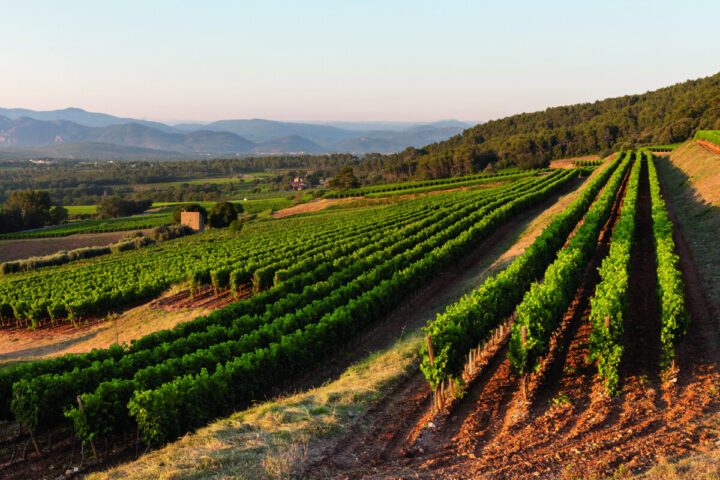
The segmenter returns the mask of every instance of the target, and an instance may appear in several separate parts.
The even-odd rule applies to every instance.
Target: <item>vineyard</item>
[[[720,131],[716,130],[700,130],[695,133],[694,140],[706,149],[713,153],[720,153]]]
[[[713,348],[698,340],[698,309],[692,291],[697,285],[665,195],[656,155],[645,148],[622,152],[604,161],[583,161],[574,168],[505,173],[340,192],[340,196],[410,193],[489,182],[487,188],[450,191],[379,206],[366,206],[249,223],[239,234],[219,229],[134,250],[0,277],[0,318],[4,328],[34,327],[81,320],[158,298],[173,285],[182,285],[189,297],[209,291],[234,297],[235,301],[212,313],[110,348],[0,368],[0,422],[7,426],[3,470],[23,464],[15,456],[23,443],[32,445],[36,458],[62,451],[79,439],[99,462],[116,444],[119,451],[161,446],[232,412],[274,396],[344,355],[360,338],[473,252],[479,245],[515,219],[582,182],[582,186],[507,265],[448,306],[424,327],[417,360],[419,371],[392,393],[394,399],[378,406],[379,421],[363,432],[353,431],[333,453],[307,465],[309,478],[344,476],[362,470],[379,478],[419,471],[430,477],[490,478],[553,477],[563,469],[578,476],[607,475],[626,463],[646,469],[656,448],[673,454],[688,451],[684,437],[704,438],[696,421],[716,400],[695,390],[715,381],[703,359],[715,355]],[[690,342],[703,344],[700,354],[687,347]],[[701,327],[715,332],[708,314]],[[598,459],[583,465],[581,457]]]
[[[406,182],[391,184],[386,184],[369,187],[345,190],[334,192],[329,192],[325,194],[325,198],[342,198],[360,196],[370,198],[394,195],[423,193],[431,191],[465,187],[490,183],[500,182],[518,179],[534,174],[539,171],[511,171],[501,172],[493,174],[481,174],[414,182]]]
[[[496,188],[425,197],[384,208],[348,213],[340,212],[257,225],[238,238],[227,232],[212,232],[145,248],[141,254],[135,251],[89,260],[81,265],[65,265],[5,276],[1,284],[4,320],[38,322],[48,318],[57,321],[103,311],[158,294],[173,282],[189,280],[191,288],[211,284],[214,288],[235,290],[252,284],[255,296],[181,325],[140,338],[132,344],[0,369],[0,419],[18,421],[34,438],[45,432],[73,430],[83,441],[121,437],[136,431],[148,445],[165,442],[251,401],[263,398],[272,389],[286,383],[334,354],[378,318],[388,313],[408,293],[418,289],[514,216],[557,193],[577,176],[577,171],[565,170],[525,177]]]
[[[172,223],[172,216],[171,212],[153,213],[114,219],[90,220],[80,221],[57,226],[43,228],[35,230],[12,233],[7,233],[0,235],[0,239],[42,238],[47,237],[62,237],[75,234],[84,233],[98,233],[131,230],[138,230],[152,228],[162,225],[167,225]]]
[[[686,244],[673,225],[656,164],[658,160],[646,149],[621,153],[586,184],[583,190],[508,267],[450,306],[426,326],[420,348],[422,379],[408,381],[389,407],[385,407],[377,414],[382,420],[366,433],[355,432],[357,438],[349,438],[327,458],[311,464],[310,474],[339,478],[363,466],[366,476],[376,478],[419,474],[421,478],[554,478],[607,477],[622,467],[629,474],[655,464],[657,451],[679,454],[705,441],[704,416],[717,402],[708,382],[717,381],[715,348],[707,336],[717,332],[713,310],[696,297],[697,281],[688,258]]]

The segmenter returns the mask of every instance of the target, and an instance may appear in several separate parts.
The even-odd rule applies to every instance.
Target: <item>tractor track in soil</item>
[[[383,403],[388,407],[359,436],[357,431],[305,472],[309,478],[366,479],[433,478],[582,478],[611,475],[622,465],[634,473],[649,468],[661,457],[688,454],[716,441],[710,414],[720,411],[716,393],[720,378],[718,371],[718,313],[707,297],[683,234],[677,227],[674,232],[692,321],[686,339],[677,351],[677,378],[661,383],[660,366],[659,312],[656,302],[656,276],[647,166],[642,164],[636,223],[636,241],[632,254],[629,308],[625,339],[626,350],[621,363],[621,394],[613,399],[606,395],[595,365],[586,363],[591,325],[588,320],[589,299],[599,278],[597,268],[608,250],[614,218],[606,226],[578,294],[565,316],[557,342],[548,357],[531,405],[521,406],[519,379],[511,375],[503,347],[481,375],[470,385],[466,395],[434,430],[428,428],[431,393],[428,387],[414,377],[405,389]],[[395,400],[404,405],[412,398],[412,408],[394,409]]]
[[[329,379],[336,379],[352,364],[363,359],[370,353],[387,347],[404,332],[418,328],[425,323],[420,313],[430,310],[453,291],[453,287],[466,277],[475,273],[478,267],[497,246],[503,243],[518,226],[540,214],[562,196],[579,185],[575,182],[571,182],[548,200],[521,214],[497,229],[461,260],[441,273],[427,285],[408,297],[392,312],[384,318],[378,320],[352,343],[341,348],[342,353],[290,384],[269,392],[268,398],[321,385]],[[122,446],[122,438],[108,444],[97,443],[101,458],[100,463],[92,461],[92,453],[88,447],[81,451],[80,442],[72,440],[67,429],[59,429],[52,432],[53,437],[52,448],[48,449],[48,434],[43,434],[37,438],[42,451],[40,455],[35,453],[28,434],[18,433],[18,423],[0,423],[0,440],[6,437],[6,450],[0,454],[0,477],[4,480],[18,480],[28,478],[77,478],[96,470],[108,468],[136,458],[136,449],[141,453],[147,449],[143,444],[136,444],[134,439],[128,439],[127,446]],[[422,375],[415,374],[407,377],[395,387],[390,406],[390,398],[371,407],[371,416],[375,418],[383,412],[393,410],[386,419],[387,424],[398,422],[396,408],[405,408],[408,417],[422,405],[427,395],[422,390],[430,391]],[[182,292],[169,300],[170,305],[186,301],[187,292]],[[64,465],[79,466],[79,470],[65,474]],[[360,422],[356,427],[358,432],[365,427]],[[405,398],[404,402],[399,402],[398,397]],[[413,428],[412,421],[407,427]]]

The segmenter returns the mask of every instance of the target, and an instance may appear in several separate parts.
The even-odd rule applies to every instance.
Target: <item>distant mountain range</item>
[[[0,158],[29,155],[53,157],[86,158],[124,158],[146,157],[151,154],[158,158],[178,156],[299,154],[304,153],[365,153],[372,152],[389,153],[403,150],[409,146],[417,147],[444,140],[463,131],[471,125],[454,120],[448,120],[431,123],[355,122],[302,123],[273,121],[260,119],[219,121],[208,124],[182,124],[174,125],[90,112],[76,108],[48,111],[0,108]]]

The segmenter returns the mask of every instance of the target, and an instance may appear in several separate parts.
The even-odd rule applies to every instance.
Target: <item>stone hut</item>
[[[200,232],[204,231],[204,220],[202,215],[200,212],[182,211],[181,214],[181,224],[188,226],[196,232]]]

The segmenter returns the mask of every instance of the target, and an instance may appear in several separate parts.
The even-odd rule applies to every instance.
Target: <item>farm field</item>
[[[172,223],[172,206],[183,203],[197,203],[209,210],[216,202],[212,201],[202,201],[198,202],[160,202],[154,203],[148,213],[121,218],[85,220],[28,231],[1,234],[0,239],[51,238],[82,234],[101,233],[148,229],[162,225],[168,225]],[[289,194],[285,192],[282,196],[274,195],[259,195],[267,198],[249,198],[245,200],[234,200],[230,202],[242,204],[245,211],[252,214],[259,214],[265,212],[269,215],[272,211],[290,207],[293,202],[288,198]],[[67,207],[71,213],[97,213],[96,205],[86,205],[85,206]]]
[[[134,443],[126,439],[134,430],[143,446],[171,444],[148,458],[183,456],[184,442],[171,442],[214,419],[287,390],[311,387],[340,374],[354,362],[381,362],[383,373],[371,379],[352,367],[334,383],[266,407],[256,407],[222,427],[225,436],[245,438],[232,430],[248,418],[263,424],[272,408],[297,417],[298,403],[311,406],[320,396],[352,416],[339,418],[317,404],[300,424],[333,429],[329,438],[301,435],[280,420],[269,423],[264,458],[248,452],[239,462],[260,462],[262,474],[302,471],[311,478],[383,478],[416,474],[426,477],[490,478],[536,476],[604,476],[624,469],[630,474],[658,463],[657,450],[667,457],[690,453],[714,442],[715,387],[720,377],[713,364],[720,350],[707,332],[715,330],[714,255],[697,245],[711,240],[692,236],[689,244],[679,227],[696,232],[717,229],[714,205],[715,156],[691,141],[663,158],[644,151],[622,151],[578,179],[579,169],[555,169],[481,188],[403,195],[399,201],[250,222],[239,236],[220,229],[106,257],[4,276],[0,281],[0,303],[5,333],[0,360],[12,363],[0,371],[1,415],[8,441],[5,476],[22,479],[27,467],[73,460],[71,431],[94,450],[100,463],[86,464],[88,470],[130,457]],[[348,375],[385,399],[380,404],[357,392]],[[29,464],[12,460],[29,441],[37,451]],[[313,460],[298,454],[296,441],[326,453]],[[677,223],[675,202],[697,213],[685,217],[698,225]],[[327,400],[328,392],[340,388],[343,400]],[[287,427],[294,433],[281,440],[276,434]],[[368,349],[385,353],[363,361]],[[195,433],[209,442],[215,433]],[[141,465],[127,467],[153,476]],[[705,270],[695,267],[695,258],[707,264]],[[386,359],[397,358],[399,363],[390,369]],[[123,466],[112,475],[131,475]],[[351,418],[364,418],[361,431]],[[404,331],[408,339],[393,342]]]
[[[625,1],[620,10],[598,2],[376,2],[309,2],[157,2],[148,8],[147,2],[9,2],[2,11],[6,43],[0,107],[0,480],[720,480],[720,72],[712,60],[717,35],[716,4],[654,5]]]
[[[104,409],[123,409],[133,389],[155,385],[159,396],[166,397],[163,385],[173,388],[172,379],[203,382],[206,374],[198,368],[206,360],[216,364],[224,354],[229,374],[239,375],[258,360],[277,362],[287,347],[295,351],[295,369],[276,370],[269,376],[270,363],[263,366],[266,387],[236,390],[227,400],[233,404],[248,402],[272,385],[281,384],[299,369],[308,368],[333,351],[317,351],[319,343],[327,334],[347,343],[361,326],[357,322],[368,321],[395,304],[388,295],[397,289],[419,287],[439,268],[458,258],[472,240],[482,239],[519,212],[559,191],[578,175],[573,171],[526,178],[494,189],[433,196],[363,212],[336,212],[322,216],[283,220],[269,225],[257,224],[256,236],[249,233],[238,240],[246,247],[234,248],[231,237],[218,242],[224,232],[209,232],[210,245],[241,252],[239,258],[215,254],[205,257],[225,260],[214,268],[205,261],[195,262],[203,267],[192,275],[193,289],[204,283],[238,292],[244,284],[259,292],[248,301],[235,304],[167,331],[147,336],[126,349],[114,348],[72,358],[23,365],[2,370],[4,390],[31,372],[27,386],[42,397],[26,396],[14,385],[13,411],[24,417],[23,424],[41,430],[64,428],[63,399],[75,398],[68,390],[91,393],[94,387],[79,378],[101,367],[92,377],[110,381],[85,400],[81,416],[74,420],[93,439],[100,431],[122,433],[133,412],[128,410],[109,425]],[[44,315],[60,312],[63,304],[72,321],[80,321],[77,303],[69,299],[79,291],[73,284],[83,279],[96,262],[94,258],[81,267],[51,267],[35,272],[38,276],[11,274],[3,283],[7,293],[47,282],[54,283],[50,304],[55,306],[43,313],[39,289],[25,297],[39,300],[27,312],[40,324]],[[144,281],[120,296],[109,289],[107,295],[97,291],[83,308],[89,313],[151,294],[156,288]],[[189,417],[185,425],[142,428],[144,440],[153,443],[166,441],[220,413],[229,407],[216,401],[216,413],[208,411],[200,418]],[[158,249],[156,257],[148,246],[142,260],[115,254],[111,262],[137,271],[114,270],[134,280],[144,267],[157,279],[157,260],[168,253]],[[307,306],[260,329],[261,336],[253,332],[284,308],[295,308]],[[180,248],[180,241],[163,243],[190,259],[194,241]],[[267,248],[278,234],[287,240],[276,253]],[[16,321],[23,317],[18,303],[8,297]],[[219,371],[207,378],[218,388],[224,380]],[[178,345],[179,351],[154,348],[169,341]],[[97,268],[109,274],[115,268],[101,261]],[[232,264],[246,258],[258,258],[238,264],[253,266],[232,269]],[[349,329],[326,329],[336,322],[343,322]],[[320,287],[336,293],[322,300]],[[154,370],[153,377],[137,376],[143,371]],[[383,223],[396,232],[389,236],[383,230]],[[66,291],[60,286],[61,278],[70,282]],[[185,362],[191,358],[201,361],[195,367]],[[179,352],[185,366],[172,360]],[[192,406],[187,400],[180,400],[177,406]],[[49,319],[62,322],[62,313]],[[33,421],[22,412],[38,415]],[[103,360],[102,365],[91,365],[92,360]],[[377,305],[368,311],[370,298]],[[81,368],[74,371],[65,370],[71,365]],[[9,405],[4,406],[3,415],[10,413]],[[370,227],[374,235],[362,235]],[[117,394],[127,400],[111,400]],[[354,280],[357,271],[367,272]],[[314,286],[321,277],[329,279]],[[189,237],[198,242],[199,235]],[[337,314],[345,309],[345,317]]]
[[[669,218],[676,219],[675,212],[702,197],[697,212],[718,199],[708,198],[720,168],[716,157],[702,157],[702,148],[688,143],[671,156],[662,158],[633,153],[631,162],[617,166],[614,184],[611,178],[582,214],[585,218],[571,235],[578,243],[588,237],[587,264],[560,313],[545,350],[527,381],[527,401],[523,398],[521,374],[515,373],[508,355],[517,328],[483,337],[470,372],[466,354],[458,367],[466,386],[453,386],[465,394],[447,395],[440,410],[427,377],[428,352],[423,323],[440,324],[447,318],[459,318],[481,302],[478,285],[499,288],[488,280],[517,272],[513,265],[533,250],[542,229],[561,221],[603,169],[596,169],[583,187],[562,198],[487,252],[477,264],[462,273],[460,278],[447,277],[445,282],[457,285],[446,294],[401,306],[394,327],[403,333],[397,342],[369,337],[362,344],[376,353],[365,359],[352,348],[349,363],[336,359],[335,375],[323,372],[336,380],[289,397],[282,397],[239,412],[134,461],[90,478],[115,478],[229,476],[240,478],[595,478],[701,478],[716,468],[719,429],[717,392],[719,383],[716,298],[705,296],[705,275],[692,260],[711,261],[715,252],[703,246],[692,225],[673,228],[688,319],[687,335],[668,342],[660,330],[672,324],[673,312],[664,312],[652,282],[668,285],[667,277],[652,275],[669,257],[657,256],[655,238],[668,238],[659,226],[664,213],[657,193],[665,193]],[[605,275],[600,266],[609,270],[609,258],[626,259],[617,264],[628,272],[624,290],[630,308],[617,311],[625,329],[613,342],[624,347],[617,365],[617,395],[607,395],[608,372],[587,361],[595,332],[601,332],[605,321],[593,322],[593,314],[613,305],[598,303],[604,285],[621,277]],[[705,222],[703,232],[720,230],[713,213],[686,218]],[[667,345],[675,345],[673,370],[663,365]],[[448,367],[439,354],[442,344],[429,329],[437,362]],[[591,221],[592,213],[605,197],[604,214]],[[595,239],[581,232],[586,225],[594,225]],[[515,301],[527,304],[531,296],[526,294]],[[519,312],[515,324],[526,321]],[[623,225],[634,225],[630,234]],[[572,247],[572,240],[559,248]]]
[[[116,231],[112,232],[91,234],[77,234],[61,237],[39,238],[0,240],[0,263],[8,261],[37,256],[49,255],[64,250],[71,250],[84,247],[108,245],[120,241],[129,231]],[[138,230],[146,235],[152,230]]]

